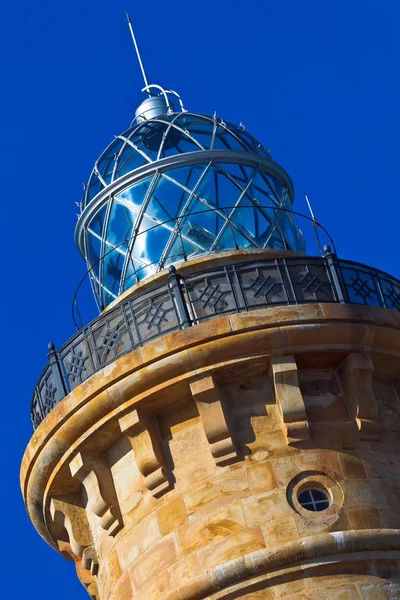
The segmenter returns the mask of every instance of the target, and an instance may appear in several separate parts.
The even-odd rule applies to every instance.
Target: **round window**
[[[303,489],[298,495],[298,500],[302,507],[310,511],[321,511],[325,510],[329,507],[330,503],[330,498],[327,492],[322,489],[312,488]]]

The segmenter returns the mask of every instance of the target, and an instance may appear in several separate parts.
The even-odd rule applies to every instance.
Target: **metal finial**
[[[129,13],[126,13],[128,24],[131,34],[132,38],[135,48],[138,60],[142,73],[146,89],[149,85],[144,67],[136,39],[133,28],[130,18]],[[149,93],[151,96],[150,92]]]
[[[48,344],[48,348],[49,352],[51,352],[55,351],[55,346],[53,342],[49,342]]]
[[[328,245],[324,245],[324,251],[325,255],[331,254],[331,247]]]
[[[176,269],[174,265],[170,265],[169,267],[169,271],[171,274],[175,274],[176,273]]]

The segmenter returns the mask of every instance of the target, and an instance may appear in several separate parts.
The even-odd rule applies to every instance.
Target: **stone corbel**
[[[277,403],[281,409],[282,417],[286,430],[288,445],[295,446],[310,439],[309,425],[304,400],[299,385],[296,360],[293,356],[285,356],[283,357],[276,357],[271,360],[270,369]]]
[[[102,455],[98,453],[84,451],[77,454],[71,461],[69,466],[72,476],[76,478],[82,483],[85,488],[88,500],[88,504],[93,513],[100,518],[101,527],[113,536],[122,526],[122,520],[119,508],[112,475],[109,467]]]
[[[167,468],[166,468],[158,425],[154,417],[141,409],[134,408],[119,419],[119,424],[121,431],[128,439],[131,445],[139,471],[143,475],[145,486],[151,491],[154,496],[158,496],[167,490],[170,486]]]
[[[98,563],[97,554],[94,546],[89,546],[83,551],[82,562],[82,567],[86,570],[90,571],[93,576],[97,575],[98,569]]]
[[[362,441],[378,441],[380,437],[380,431],[381,427],[378,418],[378,408],[372,385],[372,378],[374,367],[373,362],[370,356],[366,354],[351,353],[347,357],[340,370],[342,382],[344,388],[347,405],[351,416],[355,421],[358,431],[358,438]]]
[[[76,555],[73,551],[70,544],[62,541],[58,541],[58,546],[61,553],[67,560],[73,560],[75,563],[77,575],[80,581],[87,591],[91,590],[95,599],[95,600],[99,600],[95,576],[98,570],[98,562],[96,553],[93,546],[90,546],[84,550],[83,557],[81,558]],[[87,562],[88,557],[90,562]]]
[[[69,546],[73,555],[77,557],[82,558],[85,552],[92,544],[92,539],[86,513],[84,508],[68,501],[65,497],[51,498],[50,509],[50,513],[54,523],[63,527],[67,531],[69,542]],[[58,546],[62,542],[58,539]]]
[[[204,430],[205,434],[210,445],[211,452],[217,465],[237,458],[237,453],[233,443],[228,424],[222,407],[220,390],[212,375],[206,375],[190,383],[190,389],[198,410]]]

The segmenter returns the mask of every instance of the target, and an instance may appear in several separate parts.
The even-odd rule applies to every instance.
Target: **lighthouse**
[[[31,408],[33,432],[21,465],[21,486],[28,514],[41,537],[67,560],[74,561],[77,575],[92,600],[272,600],[283,598],[322,600],[391,598],[400,576],[399,500],[400,496],[400,282],[383,271],[338,256],[332,243],[325,245],[318,256],[308,254],[294,203],[294,187],[289,175],[258,139],[242,127],[217,116],[192,113],[176,91],[149,84],[139,55],[145,82],[144,95],[125,131],[115,137],[93,165],[82,199],[75,234],[77,248],[87,265],[87,280],[99,312],[91,322],[83,322],[78,306],[75,313],[76,333],[59,348],[49,344],[48,361],[34,386]]]

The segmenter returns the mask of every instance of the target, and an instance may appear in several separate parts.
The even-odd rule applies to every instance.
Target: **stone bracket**
[[[294,356],[285,356],[283,357],[276,357],[271,360],[270,367],[277,404],[279,405],[282,413],[282,417],[286,430],[288,445],[293,445],[310,440],[309,425],[304,400],[299,386],[297,366]]]
[[[101,527],[113,536],[122,526],[122,520],[119,508],[113,480],[110,468],[101,453],[84,451],[78,453],[71,461],[69,466],[72,476],[76,478],[82,483],[85,488],[88,499],[88,504],[93,513],[100,518]]]
[[[88,546],[83,553],[82,560],[82,564],[83,568],[89,571],[93,576],[97,575],[98,569],[98,560],[96,551],[94,546]]]
[[[355,421],[358,431],[358,439],[361,441],[378,441],[380,438],[380,431],[381,427],[378,418],[378,409],[377,402],[372,385],[372,377],[374,369],[373,361],[369,355],[363,354],[351,353],[346,358],[340,370],[348,408],[351,416]]]
[[[52,498],[50,504],[50,512],[53,522],[64,527],[67,532],[71,549],[74,554],[79,557],[83,557],[85,550],[92,545],[92,540],[89,525],[86,514],[85,509],[69,501],[64,496],[61,498]]]
[[[190,389],[198,410],[204,430],[206,436],[211,448],[211,452],[217,465],[226,461],[237,458],[237,453],[233,443],[228,424],[222,406],[220,390],[212,375],[206,375],[190,383]]]
[[[153,416],[141,409],[134,408],[119,419],[119,424],[121,431],[128,439],[132,448],[138,468],[144,479],[145,486],[151,491],[154,496],[158,496],[167,490],[170,486],[167,469],[165,463],[161,440],[157,422]]]
[[[75,562],[76,570],[78,578],[89,594],[90,598],[93,600],[100,600],[95,577],[98,571],[98,562],[97,555],[93,546],[90,546],[85,549],[81,560],[75,553],[74,553],[69,543],[58,541],[58,546],[60,551],[67,560],[72,560]]]

